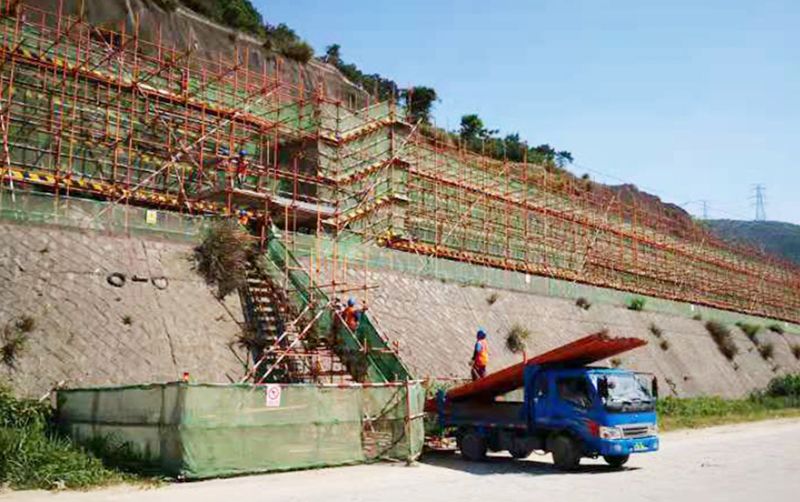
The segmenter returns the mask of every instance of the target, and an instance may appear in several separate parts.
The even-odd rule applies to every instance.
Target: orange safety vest
[[[359,320],[357,315],[358,311],[356,307],[349,306],[344,309],[342,318],[343,317],[345,322],[351,331],[354,331],[358,328]]]
[[[488,366],[488,361],[489,357],[488,352],[488,345],[485,340],[476,342],[475,350],[476,354],[474,364],[477,366],[484,367]]]

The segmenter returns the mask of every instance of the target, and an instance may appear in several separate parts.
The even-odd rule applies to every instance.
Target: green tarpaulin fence
[[[59,421],[66,431],[80,442],[102,437],[112,444],[125,444],[141,459],[141,463],[165,475],[195,479],[365,462],[387,458],[414,459],[421,451],[424,438],[422,412],[425,390],[416,382],[373,387],[363,386],[336,387],[294,384],[262,386],[240,385],[202,385],[179,383],[167,383],[124,387],[60,390],[57,394]]]

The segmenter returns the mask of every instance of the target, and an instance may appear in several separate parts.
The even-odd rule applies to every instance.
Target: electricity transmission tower
[[[751,198],[751,200],[754,200],[755,212],[755,221],[766,221],[766,214],[765,210],[766,202],[766,187],[762,184],[757,184],[753,186],[753,190],[754,194]]]

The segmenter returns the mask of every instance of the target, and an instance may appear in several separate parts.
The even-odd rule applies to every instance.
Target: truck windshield
[[[603,404],[608,411],[625,413],[632,412],[652,411],[655,407],[655,399],[652,394],[649,386],[640,378],[633,374],[610,374],[608,375],[598,375],[593,378],[593,382],[598,389],[600,388],[598,380],[603,379],[607,382],[608,393],[607,397],[601,397]]]

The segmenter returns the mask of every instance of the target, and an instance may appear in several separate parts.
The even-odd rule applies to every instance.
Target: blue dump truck
[[[659,447],[656,411],[657,381],[652,375],[633,372],[621,369],[588,366],[593,362],[645,344],[642,340],[631,338],[611,338],[605,333],[592,335],[448,392],[440,391],[435,399],[428,402],[428,411],[435,411],[440,427],[454,436],[463,457],[472,461],[482,460],[488,451],[496,452],[507,451],[515,458],[526,458],[535,450],[550,452],[557,467],[564,470],[576,469],[583,457],[596,458],[601,456],[613,467],[623,467],[631,454],[656,451]],[[523,389],[521,401],[502,397],[519,388]]]

